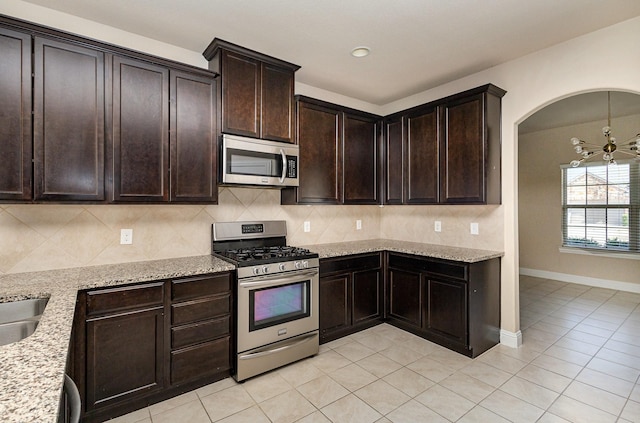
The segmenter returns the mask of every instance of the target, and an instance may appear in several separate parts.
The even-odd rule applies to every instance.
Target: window
[[[562,167],[563,201],[563,246],[621,251],[640,252],[640,162],[625,162],[615,165],[589,164],[578,167]]]

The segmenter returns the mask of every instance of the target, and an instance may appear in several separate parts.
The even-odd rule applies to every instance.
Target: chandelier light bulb
[[[580,144],[580,139],[579,139],[575,137],[571,138],[571,141],[574,146]]]
[[[590,157],[591,153],[588,151],[583,151],[582,155],[585,159],[586,158]]]
[[[611,127],[608,126],[604,126],[602,129],[603,134],[606,136],[610,135],[611,131]]]
[[[615,144],[616,144],[616,138],[614,137],[610,137],[609,139],[610,143]]]
[[[579,145],[578,144],[575,148],[576,153],[582,153],[583,150],[581,146]]]
[[[612,155],[609,153],[604,153],[603,158],[606,162],[607,161],[612,159]]]
[[[579,166],[581,162],[577,160],[574,160],[570,162],[570,165],[575,168]]]

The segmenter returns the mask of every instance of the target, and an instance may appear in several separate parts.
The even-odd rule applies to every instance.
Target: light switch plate
[[[479,224],[477,223],[471,223],[470,226],[470,233],[473,235],[479,235]]]
[[[441,221],[435,221],[434,227],[434,231],[437,232],[441,232],[442,228],[441,225]]]
[[[362,228],[362,220],[356,220],[356,228],[357,230],[361,230]]]
[[[304,221],[303,228],[304,228],[304,232],[310,232],[311,230],[311,228],[310,221]]]

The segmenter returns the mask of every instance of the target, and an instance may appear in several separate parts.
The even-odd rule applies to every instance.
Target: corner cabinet
[[[296,96],[297,142],[300,148],[299,187],[282,189],[282,204],[379,204],[379,185],[381,181],[380,140],[381,117],[308,97]]]
[[[500,259],[496,258],[474,263],[468,263],[428,258],[406,254],[389,252],[387,256],[387,315],[390,323],[425,338],[471,357],[476,357],[498,343],[500,339]]]
[[[225,133],[292,143],[294,142],[294,75],[299,66],[259,53],[219,39],[214,39],[203,54],[209,62],[209,69],[220,74],[220,130]]]
[[[77,301],[73,335],[73,378],[79,390],[82,401],[82,422],[101,422],[230,376],[231,350],[232,273],[224,272],[170,280],[154,281],[108,288],[80,291]]]
[[[372,253],[320,260],[319,298],[320,310],[320,342],[324,343],[378,324],[382,322],[384,298],[381,253]]]
[[[384,204],[501,204],[501,98],[507,92],[490,84],[385,117],[385,163]]]

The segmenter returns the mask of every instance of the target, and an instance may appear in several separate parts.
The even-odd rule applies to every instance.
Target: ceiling
[[[640,15],[640,1],[636,0],[481,0],[136,0],[24,0],[28,2],[64,12],[201,53],[215,37],[303,66],[296,74],[297,81],[377,105],[383,105],[584,34]],[[371,55],[356,59],[349,54],[352,48],[363,45],[371,48]]]
[[[520,124],[518,128],[520,134],[596,121],[606,122],[608,113],[607,91],[599,91],[576,95],[557,101],[537,111]],[[611,114],[612,118],[636,115],[640,115],[640,95],[626,92],[614,91],[611,94]],[[640,121],[637,129],[640,131]]]

